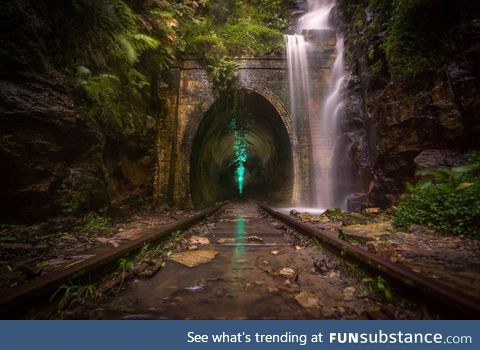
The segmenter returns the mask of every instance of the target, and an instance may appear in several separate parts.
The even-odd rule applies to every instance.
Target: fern
[[[110,22],[116,28],[128,33],[133,33],[137,31],[136,15],[128,5],[124,1],[120,0],[110,0],[110,13],[111,17]]]
[[[130,90],[132,94],[135,98],[141,99],[141,94],[144,89],[150,86],[150,84],[147,79],[146,76],[141,73],[137,70],[132,68],[128,73],[128,83]]]
[[[79,82],[86,94],[88,98],[100,104],[109,104],[118,97],[119,89],[120,85],[120,81],[118,77],[112,74],[101,74],[99,75],[90,77],[86,80],[80,78]]]
[[[227,92],[230,82],[234,79],[239,66],[236,62],[231,60],[226,57],[221,57],[217,62],[213,62],[213,64],[207,66],[207,70],[209,73],[212,80],[213,86],[217,94],[221,94]]]
[[[411,224],[420,224],[436,229],[441,232],[457,234],[479,235],[478,221],[480,217],[480,164],[474,152],[470,162],[464,165],[452,168],[445,168],[431,169],[417,172],[418,176],[423,177],[415,185],[407,184],[408,193],[404,195],[395,212],[394,223],[398,228],[408,229]]]
[[[467,178],[476,174],[478,175],[480,171],[480,162],[472,162],[464,165],[451,168],[443,168],[429,169],[416,172],[416,175],[425,178],[429,179],[436,182],[442,182],[447,183],[453,187],[458,186],[459,182]]]
[[[121,58],[120,59],[124,58],[128,63],[132,64],[138,61],[138,54],[136,49],[132,43],[130,41],[125,35],[117,35],[116,40],[119,45],[119,49],[116,53],[117,57]]]
[[[138,54],[140,54],[148,50],[153,50],[157,49],[160,45],[160,41],[150,36],[143,34],[138,33],[133,35],[130,38],[133,45],[136,50],[137,50]]]

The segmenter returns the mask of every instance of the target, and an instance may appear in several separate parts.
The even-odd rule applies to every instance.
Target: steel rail
[[[202,211],[194,216],[182,219],[176,222],[160,228],[147,229],[145,233],[139,238],[130,242],[121,245],[117,248],[108,250],[78,263],[72,266],[57,270],[0,294],[0,315],[14,315],[18,313],[18,308],[25,309],[29,302],[41,299],[49,292],[54,290],[64,283],[99,269],[114,261],[139,249],[146,243],[154,242],[176,231],[185,229],[199,222],[212,215],[222,208],[224,203],[215,207],[209,208]]]
[[[427,297],[429,302],[436,301],[456,315],[466,318],[476,319],[480,318],[480,299],[453,288],[438,281],[414,271],[407,266],[398,262],[394,263],[384,258],[352,244],[325,230],[321,230],[314,226],[279,212],[264,204],[256,202],[260,207],[273,217],[282,221],[291,227],[308,236],[316,238],[360,263],[379,272],[380,274],[422,294]]]

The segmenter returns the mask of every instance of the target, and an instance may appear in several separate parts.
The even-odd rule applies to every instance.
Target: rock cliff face
[[[24,72],[19,74],[17,80],[4,80],[0,82],[0,180],[2,184],[0,191],[1,202],[0,209],[2,220],[12,219],[30,222],[57,215],[75,214],[91,210],[107,210],[115,208],[119,201],[137,199],[148,197],[152,190],[154,161],[153,148],[153,138],[146,142],[139,137],[123,138],[107,131],[91,118],[81,113],[74,100],[75,92],[64,76],[50,76]]]
[[[101,152],[106,141],[95,123],[83,119],[73,108],[73,101],[63,81],[55,81],[48,77],[31,74],[22,74],[17,81],[1,81],[0,86],[0,94],[1,108],[0,113],[1,135],[0,151],[1,163],[1,212],[4,217],[29,218],[33,220],[47,216],[54,211],[55,202],[60,211],[69,209],[74,210],[78,200],[91,205],[104,206],[106,202],[105,181],[96,176],[102,173],[102,161]],[[76,194],[86,198],[74,198],[72,191],[69,199],[61,193],[75,188],[83,194]]]
[[[354,23],[346,22],[341,6],[337,14],[345,33],[347,58],[349,62],[350,78],[346,84],[345,115],[341,122],[345,149],[338,149],[337,153],[348,154],[347,160],[353,163],[357,173],[356,194],[351,197],[349,202],[352,209],[370,205],[385,207],[395,204],[404,190],[406,181],[414,181],[416,169],[423,168],[419,161],[429,167],[450,166],[464,162],[466,158],[465,154],[480,147],[480,47],[472,44],[472,48],[459,54],[442,69],[430,76],[428,84],[423,81],[413,81],[401,84],[391,79],[390,68],[384,58],[384,69],[372,76],[372,64],[380,59],[374,58],[368,48],[379,44],[374,42],[382,39],[383,32],[377,37],[358,36],[358,28],[354,28]]]
[[[127,207],[139,203],[151,195],[154,169],[155,122],[152,117],[143,120],[151,121],[127,136],[100,124],[92,116],[85,112],[85,104],[78,86],[74,82],[72,68],[54,68],[57,57],[52,48],[43,45],[55,30],[55,23],[60,19],[45,17],[44,6],[27,1],[20,0],[9,3],[2,15],[9,18],[2,22],[2,47],[8,51],[0,53],[2,65],[0,79],[0,222],[35,222],[54,216],[79,214],[89,211],[101,211],[110,215],[119,214]],[[5,28],[9,23],[13,27]]]

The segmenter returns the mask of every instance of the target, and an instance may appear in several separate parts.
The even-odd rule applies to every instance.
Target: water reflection
[[[237,215],[235,222],[235,237],[237,245],[236,245],[234,250],[233,259],[234,267],[238,265],[241,261],[246,251],[246,246],[244,245],[245,241],[246,235],[245,227],[246,219],[244,215]]]

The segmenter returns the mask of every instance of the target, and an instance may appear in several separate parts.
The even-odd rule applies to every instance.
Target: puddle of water
[[[187,291],[195,293],[195,292],[199,292],[204,290],[205,289],[205,285],[203,284],[199,284],[189,287],[185,288]]]
[[[119,295],[103,305],[94,317],[110,319],[124,318],[188,319],[257,319],[366,318],[366,312],[377,312],[383,305],[374,299],[364,298],[362,294],[361,276],[356,277],[351,275],[351,270],[345,272],[341,266],[334,263],[336,258],[331,253],[317,250],[313,245],[297,251],[293,245],[284,245],[281,254],[272,254],[272,247],[253,247],[240,244],[233,247],[218,247],[219,253],[214,260],[207,264],[200,265],[192,269],[182,265],[170,262],[152,278],[133,283]],[[236,221],[224,222],[222,230],[235,237],[238,243],[245,243],[252,225],[257,225],[260,233],[265,231],[272,225],[268,219],[262,218],[247,222],[246,217],[255,213],[250,207],[242,213],[232,216]],[[296,298],[302,292],[315,294],[321,301],[316,307],[308,308],[301,306]],[[298,272],[297,279],[287,279],[277,273],[287,266]],[[397,307],[403,311],[404,300],[398,298],[398,305],[388,305],[388,316],[392,317]],[[417,314],[418,305],[413,305],[406,315],[407,318],[422,318],[422,313]],[[345,288],[354,289],[356,294],[352,297],[345,297]],[[285,243],[283,233],[279,232],[277,243]],[[318,267],[327,266],[325,272],[317,273]],[[220,234],[218,228],[211,233]]]
[[[291,207],[289,208],[275,208],[275,210],[284,214],[288,214],[293,210],[294,210],[300,213],[304,213],[307,212],[313,215],[320,215],[324,213],[327,209],[323,208],[319,208],[299,207]]]
[[[243,261],[247,249],[245,245],[241,244],[235,247],[233,252],[232,259],[232,266],[234,270],[239,271],[244,271],[237,268],[242,264],[238,261]],[[240,215],[236,216],[237,221],[235,223],[235,234],[236,242],[240,243],[244,243],[246,235],[245,224],[245,218]]]

